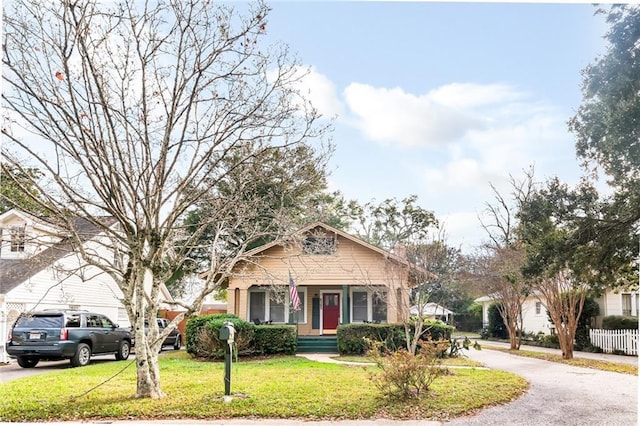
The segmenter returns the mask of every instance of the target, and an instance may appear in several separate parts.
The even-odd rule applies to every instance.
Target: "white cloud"
[[[512,87],[502,84],[492,84],[484,85],[469,83],[452,83],[433,90],[429,92],[428,97],[434,101],[444,105],[456,108],[474,108],[491,105],[502,104],[506,102],[513,102],[523,97],[522,93],[515,91]]]
[[[318,72],[313,66],[309,68],[300,68],[296,71],[299,73],[299,79],[296,88],[318,111],[323,117],[330,118],[341,115],[344,111],[344,107],[338,96],[333,82],[324,75]]]
[[[482,128],[485,124],[483,119],[462,109],[441,103],[427,95],[416,95],[406,92],[400,88],[387,89],[383,88],[376,88],[366,84],[352,83],[344,91],[345,100],[352,114],[351,123],[372,140],[387,144],[393,144],[405,147],[434,146],[458,140],[464,136],[469,130]]]

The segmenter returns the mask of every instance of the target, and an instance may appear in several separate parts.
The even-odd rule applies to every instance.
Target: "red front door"
[[[340,310],[340,293],[323,293],[323,312],[322,319],[323,317],[322,325],[323,331],[332,330],[336,330],[339,322]]]

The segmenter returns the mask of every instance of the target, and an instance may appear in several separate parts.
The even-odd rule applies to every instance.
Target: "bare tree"
[[[521,225],[517,219],[517,208],[528,200],[534,186],[534,172],[533,167],[524,172],[524,178],[518,181],[511,175],[510,180],[512,191],[512,201],[506,198],[491,184],[495,200],[493,204],[487,202],[487,211],[490,221],[486,222],[480,219],[481,225],[489,237],[489,241],[485,246],[484,253],[478,257],[475,272],[471,275],[474,280],[479,280],[486,293],[494,299],[504,324],[508,331],[511,349],[519,349],[521,344],[523,319],[522,306],[530,291],[528,280],[522,275],[522,269],[526,261],[526,254],[520,236]]]
[[[503,322],[508,331],[511,349],[519,349],[521,344],[523,323],[523,314],[522,307],[526,299],[530,294],[530,286],[528,282],[523,276],[521,270],[525,260],[525,251],[521,246],[511,245],[507,247],[497,248],[475,258],[475,264],[474,279],[480,281],[480,285],[495,302]]]
[[[572,278],[571,274],[567,271],[560,271],[549,276],[541,278],[533,283],[533,287],[539,294],[540,299],[548,311],[556,330],[562,354],[563,359],[573,359],[574,340],[579,319],[582,313],[586,296],[589,290],[588,284],[578,282]]]
[[[410,274],[417,284],[412,290],[411,301],[416,313],[408,317],[404,321],[407,344],[410,353],[416,354],[421,337],[429,328],[425,313],[428,305],[432,301],[432,295],[437,288],[450,285],[456,278],[460,261],[460,251],[447,245],[444,229],[440,227],[437,234],[433,235],[431,241],[409,246],[406,251],[406,257],[410,266]]]
[[[14,0],[4,9],[3,94],[4,117],[2,156],[11,169],[24,173],[35,166],[44,176],[32,181],[41,196],[32,198],[47,216],[66,232],[85,262],[112,276],[124,294],[123,301],[136,334],[137,397],[162,397],[157,356],[162,341],[184,316],[177,316],[161,334],[152,320],[148,336],[144,332],[144,319],[154,318],[163,301],[159,287],[191,260],[190,254],[205,243],[198,237],[206,231],[210,258],[208,280],[184,315],[198,312],[205,297],[225,281],[250,244],[283,232],[288,228],[282,206],[262,202],[259,191],[247,196],[260,176],[249,172],[243,180],[238,170],[255,170],[261,158],[276,150],[286,160],[298,146],[321,140],[327,126],[318,123],[318,115],[298,89],[303,73],[284,45],[264,46],[261,38],[266,33],[269,8],[263,3],[242,6],[240,12],[228,5],[194,0],[145,2],[122,0],[107,3],[94,0],[50,2]],[[102,231],[104,237],[99,240],[104,250],[85,250],[72,222],[80,216]],[[183,218],[197,199],[206,195],[214,208],[188,234],[182,226]],[[274,224],[267,229],[258,220],[267,208]],[[323,167],[325,159],[320,148],[314,155],[316,167]],[[107,227],[102,219],[107,215],[115,221]],[[227,241],[241,234],[243,239]]]

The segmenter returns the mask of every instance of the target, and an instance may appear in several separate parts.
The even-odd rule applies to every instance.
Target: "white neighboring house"
[[[547,309],[537,296],[531,295],[525,299],[522,307],[523,321],[523,328],[525,332],[551,334],[554,327],[552,323],[548,320]],[[489,306],[497,300],[495,295],[488,295],[473,300],[482,305],[482,313],[483,327],[487,327],[489,322],[488,313]]]
[[[20,313],[33,310],[52,309],[80,309],[104,314],[122,327],[131,326],[122,301],[123,294],[113,279],[107,274],[84,262],[67,239],[63,238],[55,227],[19,210],[13,209],[0,215],[0,337],[0,364],[10,361],[4,347],[10,329]],[[77,219],[76,226],[77,231],[86,238],[83,245],[85,249],[95,250],[101,256],[113,256],[103,244],[97,244],[102,235],[99,230],[85,220]],[[162,285],[163,296],[168,300],[172,300],[168,290]],[[114,223],[113,219],[105,218],[106,223],[110,225]]]
[[[596,319],[596,328],[602,328],[602,319],[606,316],[616,315],[633,316],[638,317],[640,300],[640,295],[638,291],[616,290],[607,290],[602,296],[596,299],[596,301],[600,307],[600,315]]]
[[[422,316],[432,319],[440,319],[444,316],[446,324],[452,324],[454,312],[438,304],[433,302],[429,302],[424,305],[422,309]],[[416,305],[412,305],[409,312],[413,315],[417,315],[419,311],[419,307]]]
[[[626,291],[618,290],[614,291],[609,289],[600,297],[595,299],[599,306],[600,310],[600,314],[596,317],[594,327],[601,328],[603,317],[613,315],[638,316],[639,309],[640,295],[637,291]],[[527,332],[551,334],[554,329],[553,325],[548,319],[547,310],[542,300],[536,296],[532,295],[527,298],[523,304],[523,330]],[[488,307],[496,300],[494,296],[489,295],[475,299],[475,302],[482,304],[483,310],[483,327],[488,326]]]

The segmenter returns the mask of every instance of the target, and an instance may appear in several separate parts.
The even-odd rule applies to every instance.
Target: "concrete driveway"
[[[14,359],[7,365],[0,365],[0,382],[4,382],[43,373],[73,368],[70,364],[69,360],[55,361],[40,361],[37,366],[33,368],[21,368]],[[115,359],[113,354],[109,354],[107,355],[97,355],[91,357],[91,364],[114,361]],[[129,359],[129,360],[133,360],[133,354]]]
[[[638,393],[638,377],[630,375],[576,367],[488,350],[477,351],[472,349],[468,353],[469,357],[483,363],[488,367],[515,373],[527,379],[530,383],[530,389],[523,397],[511,403],[484,410],[473,416],[462,417],[446,423],[446,425],[577,425],[605,425],[618,426],[637,425]]]

